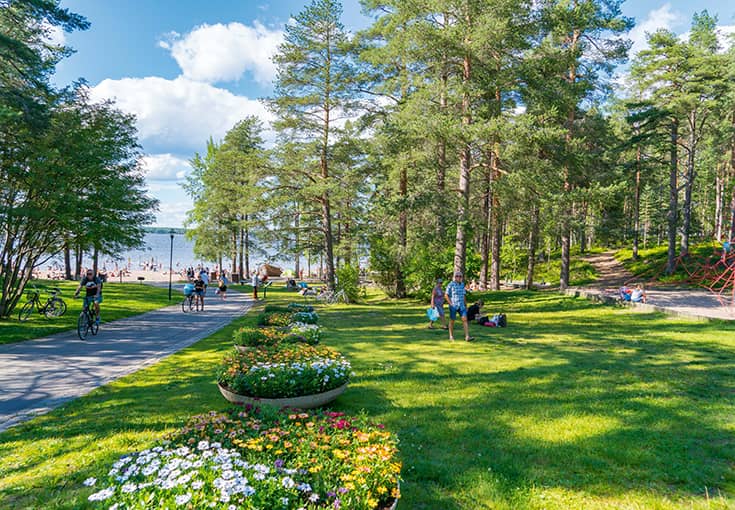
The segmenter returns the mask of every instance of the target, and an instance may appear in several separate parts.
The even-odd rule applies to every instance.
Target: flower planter
[[[237,394],[232,392],[227,388],[218,383],[218,387],[222,395],[230,402],[237,405],[259,405],[264,404],[280,408],[286,407],[304,409],[309,409],[322,406],[334,400],[344,392],[347,386],[347,383],[335,389],[322,393],[297,397],[279,398],[274,399],[264,398],[256,398]]]

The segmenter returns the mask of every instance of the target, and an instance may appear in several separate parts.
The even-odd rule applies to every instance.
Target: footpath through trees
[[[659,285],[650,287],[645,280],[638,280],[619,262],[614,257],[613,251],[588,255],[584,260],[596,267],[599,277],[594,283],[575,289],[570,289],[571,294],[577,293],[590,297],[598,297],[604,300],[615,299],[618,295],[619,287],[625,284],[641,283],[646,285],[647,304],[633,304],[648,311],[655,310],[674,315],[686,317],[728,320],[735,320],[735,309],[720,302],[716,295],[704,289],[675,287]]]

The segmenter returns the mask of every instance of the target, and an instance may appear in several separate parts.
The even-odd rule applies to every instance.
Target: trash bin
[[[240,278],[239,273],[231,273],[231,279],[232,283],[240,283]]]

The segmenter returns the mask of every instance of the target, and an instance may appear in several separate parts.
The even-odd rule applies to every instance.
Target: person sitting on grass
[[[644,289],[642,285],[638,284],[632,291],[630,295],[630,301],[638,303],[646,303],[646,294]]]
[[[474,304],[467,308],[467,317],[468,321],[474,321],[481,317],[481,309],[484,304],[482,300],[479,300]]]

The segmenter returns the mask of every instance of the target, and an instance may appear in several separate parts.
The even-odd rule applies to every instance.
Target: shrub
[[[336,272],[338,282],[337,286],[337,290],[342,290],[347,297],[348,301],[353,303],[358,301],[361,294],[361,290],[359,284],[359,273],[358,269],[348,264],[337,269]]]
[[[271,346],[275,345],[284,338],[284,334],[272,328],[262,328],[242,327],[234,332],[233,339],[235,344],[253,347],[264,346]]]
[[[287,305],[288,311],[293,312],[312,312],[314,311],[314,307],[310,305],[308,305],[297,303],[290,303]]]
[[[292,312],[288,306],[281,305],[269,304],[264,307],[263,313],[269,314],[272,313],[287,313]]]
[[[351,371],[350,363],[339,353],[323,346],[312,346],[302,343],[286,344],[271,348],[264,348],[241,354],[236,352],[225,357],[218,370],[217,381],[235,393],[255,398],[277,398],[296,397],[321,393],[334,389],[348,382]]]

